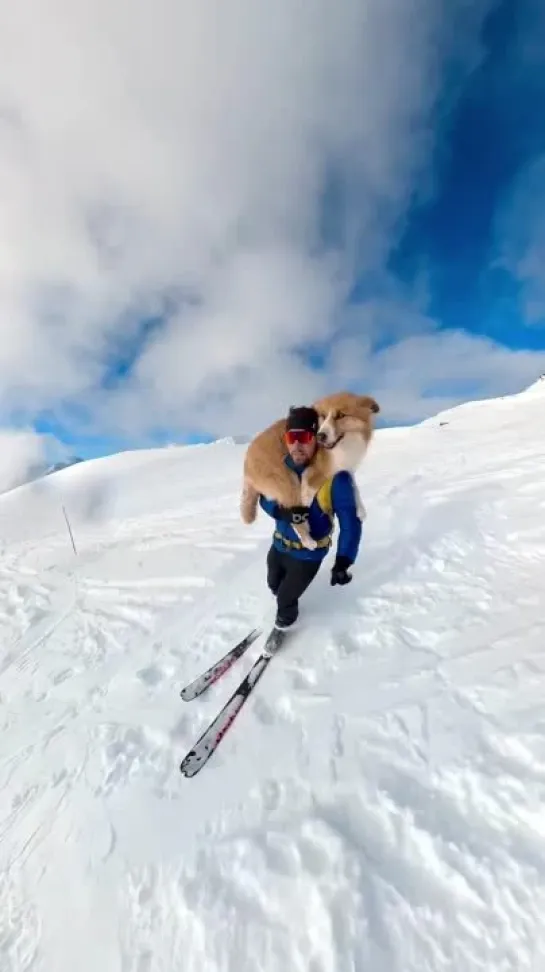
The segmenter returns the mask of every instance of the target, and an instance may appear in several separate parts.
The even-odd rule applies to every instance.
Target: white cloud
[[[321,391],[323,379],[297,358],[300,343],[332,334],[356,264],[379,274],[419,178],[426,178],[432,114],[445,58],[462,73],[475,63],[477,29],[488,4],[413,0],[316,0],[312,3],[205,0],[43,0],[39,7],[27,0],[3,6],[0,19],[0,398],[3,409],[57,407],[72,397],[91,409],[94,425],[105,431],[143,432],[158,425],[202,424],[220,434],[239,429],[250,412],[255,423],[267,420],[289,400],[304,400]],[[136,327],[135,311],[156,312],[166,294],[176,307],[164,329],[150,343],[127,386],[116,393],[100,391],[100,376],[117,339]],[[323,192],[328,181],[338,189],[343,216],[330,251],[323,250]],[[368,383],[369,361],[361,362]]]
[[[513,351],[489,339],[462,331],[436,330],[409,337],[375,355],[373,388],[379,401],[386,404],[386,415],[390,421],[403,422],[415,421],[429,416],[462,400],[492,397],[518,392],[530,384],[545,367],[545,352]]]
[[[38,467],[46,462],[46,440],[31,430],[16,431],[8,429],[0,429],[0,494],[26,481],[29,474],[33,467]]]

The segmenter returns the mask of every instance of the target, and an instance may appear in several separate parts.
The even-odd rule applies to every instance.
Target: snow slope
[[[329,587],[331,557],[304,599],[300,632],[273,663],[219,749],[197,778],[184,780],[178,762],[249,666],[259,646],[201,700],[185,705],[178,690],[273,607],[264,582],[264,559],[271,530],[268,517],[246,529],[237,516],[243,446],[230,443],[130,453],[75,466],[0,498],[1,599],[0,706],[0,969],[4,972],[444,972],[537,972],[545,967],[545,451],[543,432],[545,382],[518,396],[459,407],[411,429],[380,430],[358,478],[368,511],[361,554],[350,587]],[[72,524],[78,557],[72,551],[62,508]]]

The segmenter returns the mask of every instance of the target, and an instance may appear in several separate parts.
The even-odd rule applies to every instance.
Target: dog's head
[[[354,393],[344,392],[325,397],[314,403],[319,416],[318,441],[321,446],[327,449],[332,449],[345,438],[361,438],[366,446],[373,434],[373,416],[380,411],[379,406],[373,397],[367,396],[361,396]]]

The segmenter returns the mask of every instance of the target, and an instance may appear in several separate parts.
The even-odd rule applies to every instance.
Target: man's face
[[[294,442],[287,441],[287,447],[290,455],[296,465],[302,465],[311,461],[315,453],[317,446],[317,442],[316,437],[307,433],[303,436],[296,438]]]

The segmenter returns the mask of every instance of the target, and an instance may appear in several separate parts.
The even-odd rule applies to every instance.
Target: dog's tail
[[[242,520],[246,524],[250,524],[254,522],[256,518],[259,495],[257,491],[247,479],[244,479],[243,484],[240,501],[240,511]]]

